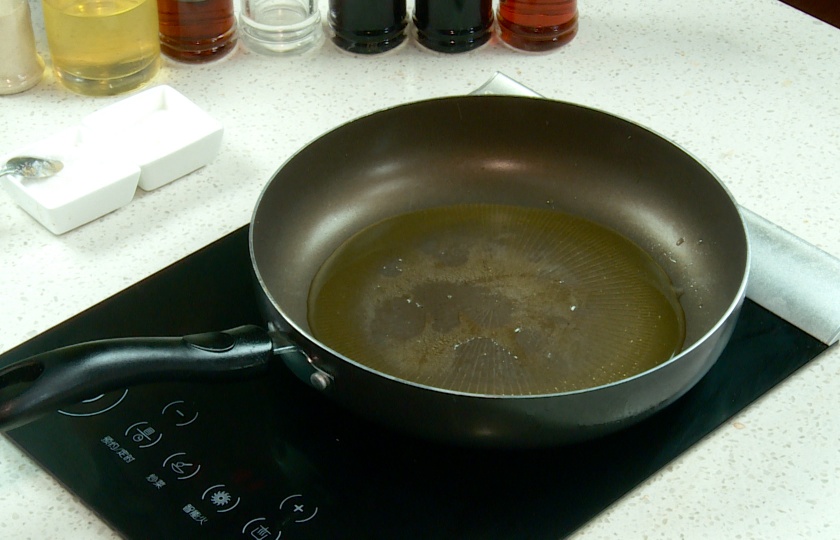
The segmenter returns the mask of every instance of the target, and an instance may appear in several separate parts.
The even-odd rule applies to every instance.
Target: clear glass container
[[[263,54],[275,54],[300,53],[312,49],[322,42],[321,19],[319,9],[314,0],[241,0],[239,18],[239,28],[243,42],[253,51]]]
[[[157,0],[42,0],[47,37],[55,76],[64,86],[75,92],[86,95],[115,95],[135,89],[152,79],[160,67],[160,46],[158,38]]]
[[[30,10],[28,0],[1,0],[0,5],[0,50],[4,51],[0,58],[0,94],[12,94],[22,92],[33,87],[41,80],[44,70],[44,63],[36,50]]]

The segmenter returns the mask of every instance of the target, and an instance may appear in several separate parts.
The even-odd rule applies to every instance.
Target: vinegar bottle
[[[471,50],[487,42],[491,36],[493,20],[492,0],[416,0],[413,20],[417,33],[417,42],[430,49],[440,52],[453,53]]]
[[[183,62],[198,63],[210,61],[223,57],[234,49],[237,39],[233,0],[157,0],[161,51],[169,57]]]
[[[499,0],[498,19],[501,40],[512,47],[526,51],[539,52],[551,50],[567,43],[573,39],[577,32],[578,24],[577,0]]]
[[[407,27],[406,0],[329,0],[329,24],[333,32],[332,41],[340,48],[354,53],[367,54],[381,53],[393,49],[404,41]]]

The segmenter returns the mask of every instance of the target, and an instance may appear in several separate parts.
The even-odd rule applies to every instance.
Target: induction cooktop
[[[358,418],[330,402],[282,369],[258,379],[223,383],[153,383],[96,396],[9,432],[6,436],[125,538],[282,539],[368,538],[553,539],[567,536],[824,350],[826,346],[747,299],[730,343],[711,371],[687,394],[655,416],[612,436],[569,447],[524,451],[492,451],[446,446],[399,435]],[[180,335],[262,322],[253,291],[246,226],[0,357],[0,366],[47,349],[88,340],[121,336]]]

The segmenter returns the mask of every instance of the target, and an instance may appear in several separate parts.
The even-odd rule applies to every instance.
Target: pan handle
[[[233,379],[250,377],[267,371],[275,349],[272,337],[267,330],[249,324],[225,331],[164,338],[122,338],[96,341],[65,347],[33,356],[0,369],[0,431],[9,430],[27,423],[46,413],[95,395],[139,384],[163,380],[171,381]]]

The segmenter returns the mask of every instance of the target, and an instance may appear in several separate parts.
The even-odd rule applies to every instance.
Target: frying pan
[[[374,113],[344,125],[316,139],[287,161],[265,186],[252,216],[249,240],[256,290],[268,328],[250,326],[186,337],[106,340],[67,347],[17,362],[0,371],[0,429],[10,429],[61,406],[109,390],[155,380],[220,379],[262,375],[271,364],[283,363],[301,380],[347,408],[393,428],[426,438],[475,446],[524,447],[565,444],[597,437],[637,422],[675,401],[698,381],[715,362],[731,334],[744,297],[750,256],[745,226],[733,199],[713,173],[679,147],[641,126],[600,111],[573,104],[534,98],[503,96],[463,96],[417,102]],[[325,260],[353,234],[387,218],[421,210],[466,204],[487,204],[546,209],[581,216],[621,233],[649,254],[682,292],[680,301],[685,317],[685,341],[681,352],[650,370],[608,384],[557,393],[497,394],[434,387],[406,380],[364,365],[363,359],[347,357],[317,340],[307,323],[307,298],[313,278]]]

